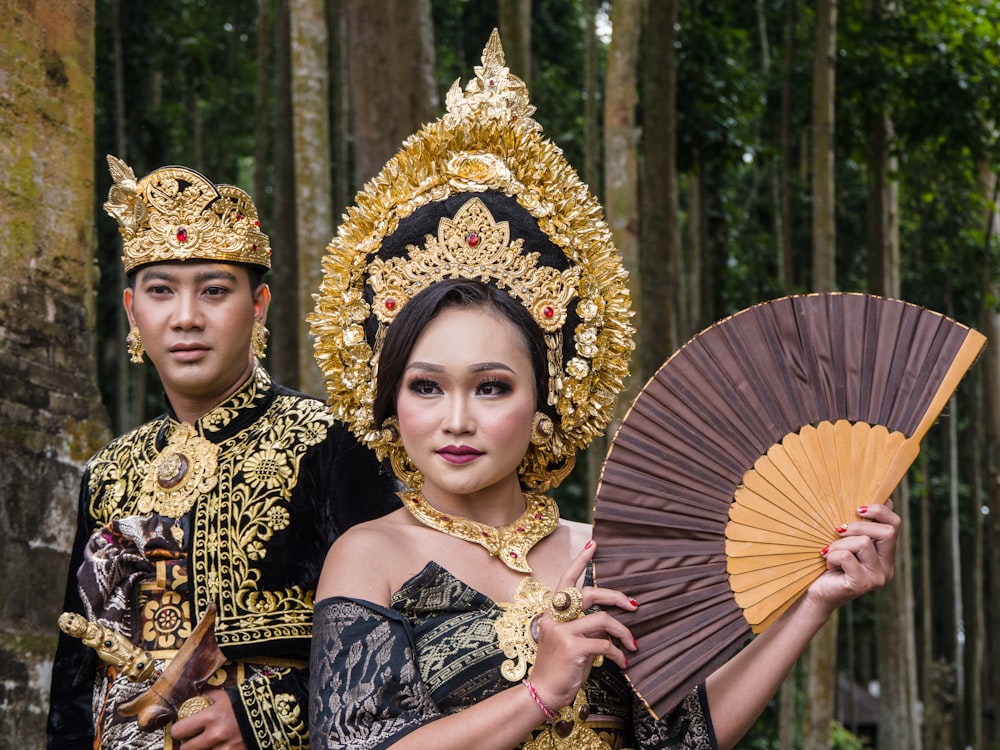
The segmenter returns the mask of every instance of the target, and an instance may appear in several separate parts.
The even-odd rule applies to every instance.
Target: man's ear
[[[133,304],[134,294],[131,287],[126,287],[123,292],[123,304],[128,320],[130,328],[136,326],[132,308]]]
[[[254,292],[254,319],[265,325],[271,298],[269,287],[267,283],[261,283]]]

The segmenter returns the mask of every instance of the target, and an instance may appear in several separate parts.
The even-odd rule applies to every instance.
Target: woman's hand
[[[629,629],[605,611],[601,610],[567,622],[556,622],[549,613],[542,614],[537,623],[538,651],[530,679],[543,702],[554,711],[571,703],[587,678],[596,656],[614,661],[621,668],[628,666],[628,660],[623,650],[615,641],[630,651],[636,651],[637,645]],[[582,587],[582,608],[585,613],[591,606],[614,607],[634,612],[639,605],[623,593],[610,589],[594,587]],[[576,586],[597,549],[595,543],[590,541],[561,577],[557,591]]]
[[[827,564],[827,571],[811,585],[806,594],[810,601],[830,612],[863,594],[885,585],[894,576],[894,556],[901,519],[892,509],[892,501],[888,500],[885,504],[872,504],[858,509],[859,520],[848,523],[837,530],[841,537],[831,543],[823,553]]]

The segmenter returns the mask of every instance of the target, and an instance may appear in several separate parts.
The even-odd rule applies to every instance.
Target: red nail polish
[[[638,648],[637,640],[634,637],[633,639],[633,648],[636,649]]]
[[[629,602],[632,606],[637,607],[639,606],[638,602],[634,599],[630,598],[629,601]]]
[[[590,549],[593,545],[593,541],[589,539],[585,545],[584,549]]]
[[[625,667],[627,668],[629,665],[629,661],[626,656],[625,661]]]
[[[825,546],[821,549],[821,555],[825,557],[827,554],[829,549],[829,545]]]
[[[837,533],[842,535],[842,534],[846,533],[847,529],[847,525],[843,524],[839,525],[835,528],[835,529]]]
[[[868,512],[869,506],[867,505],[863,505],[859,507],[857,511],[859,515],[863,515]]]

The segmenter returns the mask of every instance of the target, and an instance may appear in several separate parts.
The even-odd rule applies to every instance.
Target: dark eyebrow
[[[470,369],[473,372],[481,372],[493,370],[503,370],[509,372],[514,373],[513,369],[505,364],[497,362],[485,362],[473,365]],[[431,372],[440,372],[444,370],[443,366],[425,362],[416,361],[409,364],[405,370],[419,370]]]
[[[223,280],[233,282],[237,282],[237,277],[230,271],[223,269],[214,269],[196,274],[195,281],[200,283],[212,280]],[[168,270],[161,268],[151,268],[143,271],[141,275],[141,281],[145,282],[157,280],[175,282],[178,280],[178,276]]]

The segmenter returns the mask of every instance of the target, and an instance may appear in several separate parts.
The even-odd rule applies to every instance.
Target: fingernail
[[[827,554],[829,549],[829,545],[825,546],[821,549],[821,555],[825,557]]]
[[[842,534],[846,533],[847,529],[847,525],[843,524],[839,525],[835,528],[835,529],[838,534]]]
[[[637,641],[634,637],[633,639],[633,649],[637,649],[638,647]]]
[[[589,539],[585,545],[584,549],[590,549],[593,545],[593,541]]]
[[[625,659],[625,667],[627,668],[629,665],[629,661],[627,657]]]
[[[868,512],[869,506],[867,505],[861,505],[857,510],[857,511],[859,515],[863,515]]]
[[[632,606],[637,607],[639,606],[638,602],[634,599],[630,598],[629,601],[629,602]]]

